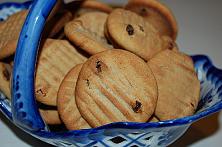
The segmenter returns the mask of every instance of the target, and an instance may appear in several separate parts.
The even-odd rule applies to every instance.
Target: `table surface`
[[[170,7],[174,14],[178,22],[179,30],[177,41],[181,51],[185,52],[189,54],[205,54],[209,56],[217,67],[222,68],[222,62],[221,58],[222,52],[221,48],[222,44],[222,15],[221,11],[222,1],[220,0],[160,0],[164,3]],[[185,146],[194,147],[217,147],[221,146],[222,132],[221,125],[222,127],[222,113],[216,113],[193,124],[184,135],[178,141],[171,145],[171,147],[187,147]],[[9,121],[0,112],[0,146],[5,147],[10,147],[14,146],[19,147],[27,147],[31,146],[36,147],[47,147],[51,146],[36,139],[25,133],[16,127]],[[0,0],[0,2],[9,1],[7,0]],[[104,0],[108,2],[112,0]],[[117,2],[125,2],[123,0]],[[13,0],[16,1],[23,1],[21,0]]]

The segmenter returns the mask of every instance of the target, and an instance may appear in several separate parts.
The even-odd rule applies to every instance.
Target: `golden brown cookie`
[[[28,10],[23,10],[21,11],[16,13],[10,16],[6,21],[1,24],[0,31],[0,59],[2,59],[10,56],[14,54],[15,52],[17,43],[19,36],[21,30],[26,17],[28,13]]]
[[[61,40],[47,39],[43,45],[44,46],[40,49],[39,54],[36,71],[35,89],[36,99],[43,104],[56,106],[57,93],[60,85],[63,79],[66,74],[71,68],[77,64],[82,63],[87,59],[77,51],[69,42],[65,40]]]
[[[1,62],[0,63],[0,91],[1,91],[5,94],[8,99],[11,99],[11,95],[10,84],[10,78],[12,70],[12,67],[8,64]]]
[[[149,61],[148,64],[152,71],[157,81],[158,89],[158,97],[157,106],[155,112],[155,116],[157,116],[161,121],[183,117],[191,115],[194,113],[197,107],[200,95],[200,83],[195,72],[194,66],[191,58],[188,56],[182,53],[169,50],[164,50]]]
[[[16,50],[17,45],[17,41],[19,40],[8,40],[6,44],[5,43],[2,44],[5,44],[2,48],[0,50],[0,60],[3,59],[3,61],[7,60],[7,58],[13,56]]]
[[[165,49],[164,44],[165,46],[165,44],[156,29],[147,21],[146,21],[140,16],[133,12],[127,10],[121,9],[116,9],[112,11],[112,13],[108,16],[107,23],[107,27],[109,35],[110,36],[112,41],[113,41],[120,46],[119,47],[132,52],[143,58],[144,60],[148,60],[160,51]]]
[[[79,110],[84,119],[89,123],[91,127],[96,127],[113,122],[129,121],[132,122],[146,122],[150,118],[154,111],[156,105],[157,97],[157,87],[155,79],[150,69],[145,62],[145,61],[140,58],[134,54],[127,51],[116,49],[112,49],[96,54],[91,57],[84,63],[79,75],[76,86],[76,103]]]
[[[59,115],[58,111],[56,110],[39,109],[40,114],[42,118],[45,122],[46,124],[51,125],[55,125],[62,124],[62,122]]]
[[[73,42],[74,44],[87,52],[92,55],[105,50],[113,48],[110,44],[109,44],[104,35],[104,27],[108,14],[101,12],[94,12],[90,13],[87,13],[72,21],[65,25],[65,34],[69,40]]]
[[[167,35],[165,36],[169,36],[174,40],[176,40],[177,35],[178,31],[177,23],[175,18],[173,14],[170,9],[159,1],[157,0],[130,0],[126,6],[125,7],[125,8],[134,12],[138,14],[144,18],[154,26],[162,36]]]
[[[108,5],[104,3],[94,0],[85,0],[83,1],[74,1],[69,4],[67,4],[66,8],[73,12],[71,13],[76,17],[78,17],[86,13],[91,12],[96,12],[100,11],[99,12],[109,13],[114,9]]]
[[[78,76],[80,71],[82,67],[82,64],[78,64],[69,71],[63,80],[61,84],[58,92],[57,103],[58,111],[60,115],[62,120],[67,128],[67,129],[72,130],[85,129],[90,127],[86,121],[84,120],[79,111],[76,105],[75,96],[75,89]]]

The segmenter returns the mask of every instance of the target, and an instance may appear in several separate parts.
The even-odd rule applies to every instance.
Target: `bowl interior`
[[[199,79],[201,83],[201,98],[197,110],[195,114],[191,116],[182,118],[154,123],[142,123],[124,122],[114,123],[99,127],[99,128],[84,130],[68,131],[71,133],[83,135],[90,132],[102,130],[107,129],[114,129],[118,128],[133,129],[156,128],[160,127],[173,126],[181,125],[185,124],[189,124],[199,119],[207,116],[218,111],[222,108],[222,74],[221,70],[213,66],[211,62],[207,56],[195,55],[197,56],[192,56],[195,66],[196,71]],[[31,2],[21,4],[13,3],[8,3],[4,5],[0,5],[0,20],[4,20],[10,15],[16,12],[21,10],[30,8]],[[0,92],[0,110],[10,119],[12,119],[11,108],[11,102],[5,97],[3,93]]]

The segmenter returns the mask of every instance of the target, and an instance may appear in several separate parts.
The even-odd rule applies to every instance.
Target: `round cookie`
[[[10,78],[12,71],[12,67],[8,64],[1,62],[0,63],[0,91],[1,91],[5,94],[8,99],[11,99],[11,95],[10,84]]]
[[[113,48],[110,44],[109,44],[104,35],[104,27],[108,14],[101,12],[94,12],[90,13],[87,13],[72,21],[65,25],[65,34],[69,40],[73,42],[74,44],[87,52],[92,55],[105,50]]]
[[[108,16],[107,23],[107,27],[109,35],[110,36],[112,41],[113,41],[120,46],[118,47],[132,52],[143,58],[144,60],[148,60],[151,58],[160,51],[165,49],[164,44],[165,46],[165,44],[156,29],[147,21],[146,21],[140,16],[133,12],[127,10],[121,9],[116,9],[112,11],[112,13]]]
[[[19,36],[21,30],[26,17],[28,13],[28,10],[23,10],[21,11],[16,13],[12,15],[5,21],[0,24],[0,59],[3,59],[12,55],[15,53],[17,43]]]
[[[86,121],[84,120],[79,111],[76,105],[75,96],[74,94],[77,80],[78,78],[79,73],[82,67],[82,64],[78,64],[70,70],[64,78],[60,86],[58,93],[57,101],[57,105],[58,111],[62,120],[67,128],[67,129],[72,130],[85,129],[90,127]]]
[[[162,36],[167,35],[165,36],[169,36],[174,40],[176,40],[177,35],[178,31],[177,23],[175,18],[173,14],[168,7],[161,3],[160,1],[156,0],[130,0],[126,6],[125,7],[125,8],[138,14],[144,18],[154,26]]]
[[[13,59],[13,56],[15,53],[17,45],[17,41],[19,40],[14,39],[16,40],[8,40],[6,44],[6,42],[2,43],[5,45],[0,49],[0,60],[3,59],[3,61],[7,60],[7,58],[11,58],[12,57]]]
[[[191,58],[188,56],[182,53],[169,50],[164,50],[149,61],[148,64],[152,71],[156,79],[158,87],[158,98],[157,105],[155,110],[155,114],[161,121],[183,117],[191,115],[194,113],[197,107],[200,95],[200,83],[195,72],[194,66]]]
[[[78,64],[82,63],[87,59],[83,55],[79,53],[77,49],[72,46],[67,40],[63,40],[47,39],[43,44],[42,48],[39,51],[38,59],[36,67],[35,91],[36,100],[44,104],[52,106],[56,106],[57,97],[57,93],[60,85],[63,79],[69,70],[74,66]]]
[[[116,49],[112,49],[97,54],[92,56],[84,63],[79,75],[76,86],[76,103],[79,110],[84,119],[89,123],[91,127],[96,127],[113,122],[146,122],[150,118],[154,111],[156,105],[157,97],[157,87],[155,79],[150,69],[147,65],[146,62],[134,54],[127,51]]]

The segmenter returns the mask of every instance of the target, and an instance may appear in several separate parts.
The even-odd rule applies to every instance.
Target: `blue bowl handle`
[[[21,32],[17,47],[15,56],[13,73],[12,86],[12,117],[14,122],[21,127],[26,130],[33,131],[43,130],[47,130],[47,128],[39,113],[35,99],[34,78],[35,80],[35,67],[37,56],[38,48],[41,36],[42,31],[44,27],[45,22],[49,14],[56,2],[56,0],[35,0],[26,19]]]

